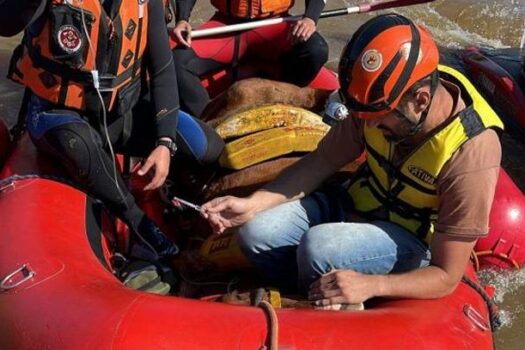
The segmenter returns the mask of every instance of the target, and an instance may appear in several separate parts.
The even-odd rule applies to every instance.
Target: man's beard
[[[383,135],[388,142],[396,144],[400,143],[406,139],[406,138],[411,135],[399,135],[395,133],[390,129],[382,126],[378,126],[378,129],[383,130]],[[385,130],[387,133],[384,132]]]

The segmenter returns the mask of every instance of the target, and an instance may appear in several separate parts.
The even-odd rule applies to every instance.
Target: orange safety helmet
[[[433,81],[437,80],[437,68],[439,61],[439,53],[436,45],[428,32],[405,17],[397,14],[388,14],[375,17],[364,24],[356,31],[342,52],[339,64],[340,95],[344,102],[354,113],[358,117],[364,119],[373,119],[381,116],[397,107],[403,94],[416,82],[426,77],[433,75]]]

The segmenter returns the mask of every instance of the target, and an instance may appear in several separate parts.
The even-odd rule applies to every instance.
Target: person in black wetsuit
[[[168,45],[168,36],[164,20],[164,7],[160,0],[138,1],[132,2],[88,0],[64,3],[42,0],[48,5],[36,11],[25,31],[23,41],[14,52],[10,65],[9,78],[26,86],[25,107],[27,111],[27,130],[37,149],[60,161],[70,175],[90,193],[100,200],[117,216],[128,224],[138,243],[159,259],[170,258],[179,250],[139,208],[114,165],[113,150],[128,155],[146,157],[137,174],[144,176],[150,172],[153,176],[143,190],[155,190],[163,184],[168,174],[171,159],[178,147],[202,163],[215,161],[222,149],[222,140],[206,125],[180,110],[172,55]],[[2,28],[2,36],[17,30],[12,28]],[[145,78],[144,67],[148,70],[149,82]]]
[[[185,110],[196,116],[200,116],[210,99],[207,92],[200,83],[200,78],[226,68],[232,68],[233,80],[236,80],[235,69],[241,60],[249,56],[275,63],[275,67],[281,67],[279,79],[302,87],[308,85],[316,76],[328,59],[328,44],[316,30],[316,23],[326,3],[322,0],[306,0],[306,9],[303,18],[292,24],[290,22],[239,32],[233,35],[208,37],[196,40],[192,43],[189,19],[196,0],[176,0],[176,25],[173,31],[178,45],[174,52],[181,106]],[[255,19],[271,17],[288,11],[293,5],[292,0],[263,0],[256,2],[241,0],[234,2],[223,0],[211,0],[212,5],[219,10],[203,27],[228,25]]]

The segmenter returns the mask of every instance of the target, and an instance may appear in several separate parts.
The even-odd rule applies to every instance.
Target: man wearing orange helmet
[[[219,197],[204,205],[205,215],[219,234],[226,228],[244,224],[239,230],[239,241],[246,256],[271,281],[282,287],[290,287],[296,282],[290,276],[297,276],[300,286],[318,306],[324,307],[344,303],[359,303],[375,296],[421,298],[434,298],[446,295],[453,291],[461,279],[477,239],[488,233],[488,221],[501,161],[501,148],[496,130],[501,130],[502,122],[465,77],[453,69],[439,65],[439,52],[428,32],[403,16],[390,14],[376,17],[364,24],[353,36],[343,51],[339,65],[340,97],[353,115],[334,126],[314,151],[289,168],[275,181],[246,198]],[[331,175],[347,163],[357,159],[364,150],[368,160],[345,187],[313,192]]]

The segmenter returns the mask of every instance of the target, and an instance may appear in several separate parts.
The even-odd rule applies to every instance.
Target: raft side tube
[[[479,262],[481,268],[493,267],[502,268],[517,268],[525,265],[525,198],[523,194],[503,168],[501,168],[489,220],[489,232],[486,237],[479,239],[475,247]]]
[[[9,131],[4,121],[0,118],[0,169],[2,168],[7,158],[12,146],[12,142],[11,137],[9,133]]]
[[[494,104],[500,115],[506,124],[511,127],[510,129],[518,131],[525,137],[525,96],[518,83],[507,70],[492,60],[478,48],[474,47],[470,47],[463,52],[461,56],[469,72],[473,82],[480,91],[488,100]]]

